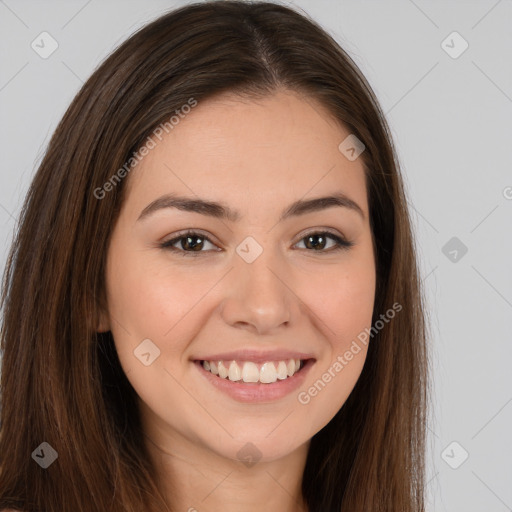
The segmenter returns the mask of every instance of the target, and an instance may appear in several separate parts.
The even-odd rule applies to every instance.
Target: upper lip
[[[265,351],[249,349],[245,349],[236,351],[219,353],[212,355],[207,355],[194,357],[194,360],[219,361],[224,360],[249,361],[257,363],[262,363],[268,361],[276,361],[292,359],[296,359],[305,360],[314,358],[312,354],[305,353],[289,350],[280,349],[280,350]]]

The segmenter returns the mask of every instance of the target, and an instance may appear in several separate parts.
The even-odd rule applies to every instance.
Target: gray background
[[[356,61],[374,89],[391,126],[399,154],[412,209],[432,325],[435,402],[429,432],[429,511],[512,511],[512,395],[510,322],[512,318],[511,222],[512,218],[512,58],[512,4],[511,0],[440,2],[436,1],[298,0],[286,3],[303,10],[329,31]],[[52,133],[68,105],[95,67],[121,42],[138,28],[170,8],[190,2],[152,1],[0,1],[0,104],[1,112],[0,229],[2,270],[22,201]],[[30,46],[43,30],[49,32],[60,46],[51,56],[44,60]],[[449,35],[456,30],[470,46],[461,54],[463,39]]]

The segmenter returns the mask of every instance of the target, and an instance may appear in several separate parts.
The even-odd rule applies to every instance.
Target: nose
[[[265,250],[254,262],[248,263],[240,258],[235,264],[235,268],[230,273],[229,280],[226,284],[226,296],[223,301],[221,311],[224,321],[233,327],[245,329],[261,335],[269,333],[290,325],[298,313],[298,300],[287,282],[287,273],[277,262],[277,258],[268,257],[271,251]]]

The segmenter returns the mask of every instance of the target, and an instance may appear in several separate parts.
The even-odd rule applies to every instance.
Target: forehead
[[[230,197],[232,205],[241,211],[248,200],[289,202],[308,195],[317,195],[334,190],[341,190],[358,202],[363,210],[367,212],[365,179],[362,158],[350,162],[337,147],[351,132],[339,123],[316,101],[293,92],[284,91],[256,100],[225,95],[198,103],[188,114],[182,114],[177,124],[159,140],[155,138],[155,145],[129,175],[127,201],[139,210],[158,195],[175,192],[215,199]]]

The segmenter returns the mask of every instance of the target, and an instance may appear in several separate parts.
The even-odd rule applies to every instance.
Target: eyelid
[[[184,256],[193,256],[210,253],[211,252],[220,252],[222,249],[203,251],[185,251],[171,246],[180,240],[189,236],[199,235],[201,238],[218,247],[220,244],[216,240],[216,238],[200,229],[192,228],[186,229],[178,232],[158,243],[158,247],[162,249],[178,253]]]
[[[337,230],[327,227],[319,227],[315,228],[309,228],[297,235],[297,240],[293,243],[293,247],[309,236],[326,234],[334,241],[335,245],[327,250],[321,250],[317,251],[313,250],[301,249],[301,251],[322,254],[334,253],[340,250],[347,250],[354,246],[354,242],[350,240],[343,234]],[[159,243],[159,247],[184,256],[199,256],[203,254],[207,254],[213,252],[220,252],[224,249],[200,251],[187,251],[173,247],[178,241],[189,236],[191,237],[197,235],[213,245],[219,246],[214,237],[197,228],[188,228],[172,235],[172,237]]]
[[[300,241],[305,237],[309,235],[316,234],[323,234],[323,233],[332,235],[340,238],[348,242],[350,241],[342,232],[336,229],[324,226],[320,226],[316,228],[308,228],[299,233],[297,236],[296,242],[292,245],[294,245]]]
[[[217,239],[212,235],[198,228],[190,228],[182,230],[175,233],[170,237],[164,239],[161,243],[164,243],[188,236],[195,235],[200,235],[204,238],[210,240],[212,243]],[[219,242],[215,242],[217,244]]]

